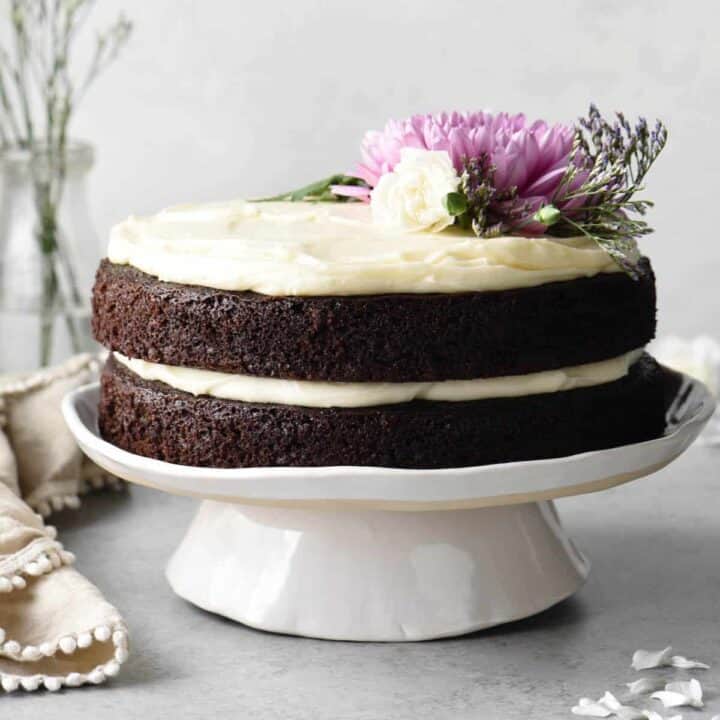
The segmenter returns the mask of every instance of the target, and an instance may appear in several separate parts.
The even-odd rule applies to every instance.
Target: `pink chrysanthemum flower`
[[[540,207],[553,203],[561,209],[582,204],[582,199],[565,202],[555,196],[571,159],[571,152],[576,131],[574,126],[560,124],[550,125],[540,119],[529,124],[523,114],[510,115],[506,113],[493,114],[486,112],[464,113],[448,113],[417,115],[402,121],[390,120],[382,131],[368,131],[361,146],[362,161],[352,173],[362,179],[372,188],[376,186],[381,176],[392,171],[400,159],[400,150],[406,147],[447,151],[458,174],[463,174],[465,160],[484,157],[493,169],[492,184],[499,197],[513,196],[511,201],[504,199],[500,214],[513,218],[513,226],[527,233],[542,233],[546,226],[532,220],[532,216]],[[367,200],[371,192],[366,188],[337,188],[340,193]]]

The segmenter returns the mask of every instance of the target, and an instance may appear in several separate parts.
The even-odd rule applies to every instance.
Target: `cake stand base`
[[[258,629],[326,639],[366,641],[414,641],[462,634],[533,615],[565,599],[583,586],[590,566],[563,530],[551,501],[452,511],[404,512],[281,508],[204,501],[167,569],[167,577],[176,594],[196,605]]]

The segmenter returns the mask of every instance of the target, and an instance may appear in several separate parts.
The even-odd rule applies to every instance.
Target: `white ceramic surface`
[[[653,441],[557,459],[445,470],[415,470],[345,467],[317,468],[254,468],[223,470],[178,466],[130,454],[102,440],[97,431],[98,384],[83,387],[66,396],[62,411],[81,448],[99,465],[122,478],[170,492],[206,498],[168,567],[167,577],[175,592],[198,606],[255,627],[273,631],[331,639],[389,641],[419,640],[461,634],[534,614],[573,594],[586,579],[590,566],[563,531],[550,498],[607,488],[653,472],[679,455],[695,439],[715,407],[705,387],[686,378],[670,410],[666,435]]]
[[[205,609],[264,630],[336,640],[411,641],[461,634],[532,615],[572,595],[586,579],[590,566],[564,533],[551,502],[517,504],[504,507],[417,513],[378,511],[326,511],[248,506],[204,501],[167,569],[167,578],[176,594]]]
[[[103,440],[97,431],[98,384],[88,385],[69,394],[62,405],[65,419],[83,451],[99,465],[118,477],[168,492],[225,502],[313,507],[338,507],[398,510],[433,510],[491,506],[544,500],[608,488],[655,471],[682,453],[695,439],[715,408],[712,397],[701,383],[687,379],[668,417],[668,430],[664,437],[646,442],[554,459],[472,467],[429,470],[365,467],[327,467],[311,468],[289,467],[217,469],[175,465],[129,453]]]

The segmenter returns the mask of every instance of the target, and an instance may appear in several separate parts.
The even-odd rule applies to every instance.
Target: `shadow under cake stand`
[[[71,392],[63,402],[64,417],[83,451],[103,469],[130,482],[204,500],[167,568],[167,578],[175,593],[200,607],[263,630],[330,639],[374,641],[411,641],[462,634],[533,615],[569,597],[581,587],[589,574],[589,563],[564,532],[552,499],[610,488],[657,471],[688,448],[714,411],[714,401],[703,385],[685,377],[668,413],[666,435],[651,441],[555,459],[438,470],[419,470],[361,467],[211,469],[175,465],[131,454],[101,439],[97,427],[98,383]]]

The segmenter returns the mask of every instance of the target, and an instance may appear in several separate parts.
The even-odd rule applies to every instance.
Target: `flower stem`
[[[39,358],[41,366],[46,366],[50,364],[52,353],[54,320],[55,312],[55,301],[57,290],[57,278],[53,264],[52,254],[46,253],[43,257],[43,291],[40,320],[40,337]]]

